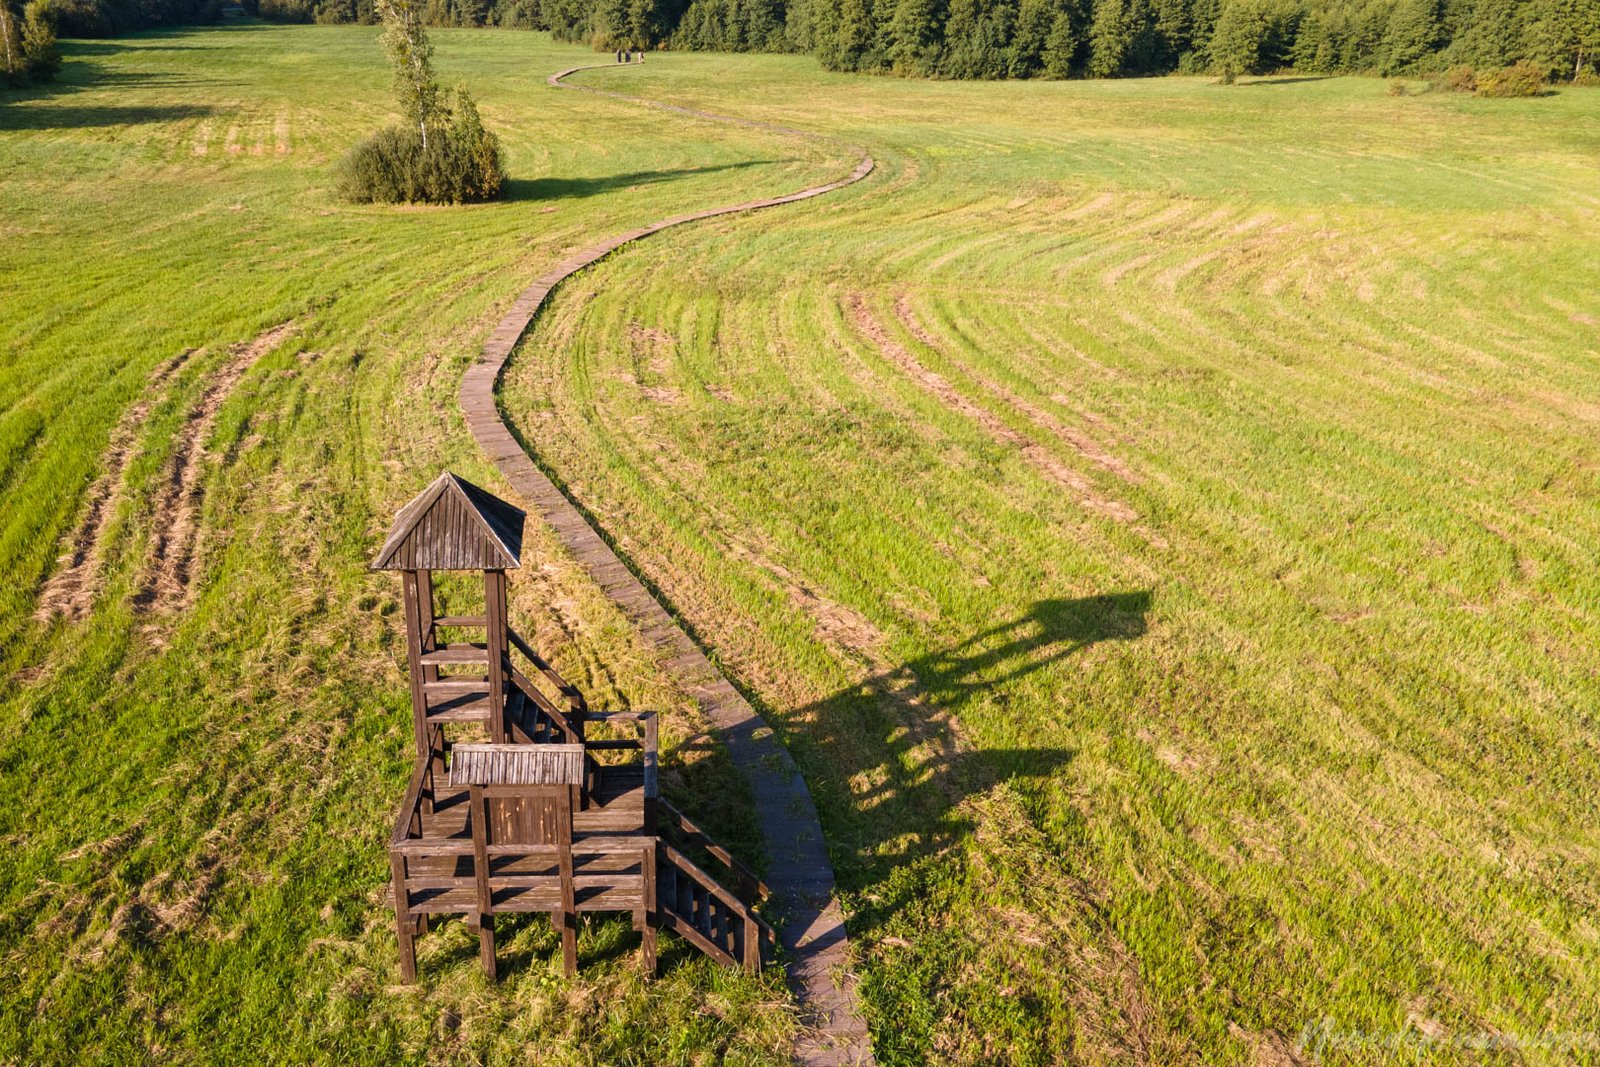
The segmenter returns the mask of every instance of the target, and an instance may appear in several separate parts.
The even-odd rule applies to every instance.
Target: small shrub
[[[1387,82],[1386,95],[1393,97],[1403,97],[1409,95],[1409,91],[1406,81],[1400,78],[1392,78]]]
[[[1429,80],[1432,90],[1465,93],[1475,92],[1477,85],[1477,76],[1472,67],[1465,65],[1456,65],[1442,72],[1431,75]]]
[[[1480,73],[1477,78],[1477,95],[1487,97],[1533,97],[1543,95],[1547,87],[1546,71],[1529,61],[1521,61],[1511,66]]]
[[[402,203],[457,203],[490,200],[500,194],[505,180],[497,136],[484,128],[473,101],[464,90],[457,90],[444,122],[431,124],[425,147],[421,129],[408,126],[383,129],[356,147],[342,162],[339,182],[341,195],[352,202]]]
[[[1592,68],[1584,68],[1573,78],[1572,83],[1574,87],[1595,88],[1600,87],[1600,73]]]

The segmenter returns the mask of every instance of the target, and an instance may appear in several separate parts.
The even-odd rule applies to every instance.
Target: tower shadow
[[[1047,778],[1068,764],[1077,753],[1071,749],[1022,742],[1008,747],[981,748],[962,738],[960,714],[965,710],[1014,715],[1014,730],[1003,731],[1024,740],[1031,726],[1041,722],[1040,709],[1017,704],[1019,683],[1101,642],[1135,640],[1146,632],[1151,593],[1145,590],[1088,597],[1039,600],[1021,615],[982,630],[956,644],[884,670],[780,718],[786,738],[813,783],[841,888],[866,892],[887,880],[895,869],[952,848],[974,832],[975,820],[967,801],[1008,780]],[[872,923],[873,906],[856,918]]]

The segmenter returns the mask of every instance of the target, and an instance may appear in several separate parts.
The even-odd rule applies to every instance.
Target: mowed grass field
[[[782,1062],[794,1029],[780,978],[742,979],[680,951],[653,986],[633,976],[625,921],[586,927],[579,980],[559,978],[547,924],[528,922],[509,940],[510,978],[488,988],[460,923],[423,939],[422,985],[398,987],[382,843],[408,767],[405,689],[393,579],[363,570],[391,512],[445,465],[500,490],[454,408],[460,373],[515,292],[575,246],[665,215],[813,185],[849,170],[858,143],[881,161],[876,177],[822,200],[661,234],[569,282],[512,365],[504,404],[513,424],[780,729],[818,797],[856,942],[866,1012],[882,1062],[1278,1062],[1308,1026],[1437,1035],[1428,1062],[1566,1062],[1587,1055],[1564,1036],[1600,1032],[1596,585],[1598,93],[1516,102],[1388,97],[1370,80],[950,85],[822,75],[808,59],[655,55],[642,67],[579,76],[599,87],[817,130],[824,139],[783,138],[544,87],[545,75],[589,56],[525,33],[438,32],[440,69],[468,80],[509,152],[512,199],[465,210],[350,208],[331,196],[333,160],[390,111],[372,29],[243,25],[69,45],[62,86],[0,103],[0,672],[0,1060]],[[759,859],[740,786],[624,623],[535,525],[512,612],[596,702],[666,711],[672,795]],[[1415,1061],[1415,1049],[1326,1048],[1327,1062]],[[1488,1052],[1463,1039],[1487,1032],[1526,1039]]]
[[[817,795],[851,918],[877,1051],[883,1061],[1286,1063],[1310,1024],[1328,1062],[1571,1062],[1600,1048],[1599,819],[1600,268],[1600,93],[1581,90],[1511,105],[1444,95],[1392,98],[1377,80],[1289,79],[1224,88],[1201,80],[972,85],[827,77],[803,60],[672,57],[631,70],[580,74],[583,82],[822,131],[875,152],[880,175],[812,206],[675,230],[618,255],[566,288],[509,372],[504,407],[540,455],[778,723]]]
[[[333,164],[351,144],[392,116],[375,30],[245,25],[68,44],[61,85],[0,104],[0,806],[0,1062],[449,1062],[522,1059],[530,1047],[549,1063],[784,1062],[794,1029],[781,974],[746,980],[676,947],[658,984],[638,980],[626,921],[584,927],[579,981],[564,980],[547,921],[514,924],[497,989],[482,982],[474,939],[457,923],[422,940],[422,986],[399,986],[384,848],[411,763],[401,618],[395,576],[365,572],[394,511],[446,466],[503,493],[455,407],[459,377],[499,314],[526,282],[600,231],[627,229],[678,209],[822,181],[849,158],[744,131],[685,133],[657,116],[617,109],[597,128],[595,100],[544,85],[546,75],[590,56],[527,33],[436,33],[441,74],[470,80],[486,120],[504,139],[513,182],[507,203],[450,210],[351,208],[332,197]],[[752,859],[761,859],[741,785],[697,738],[699,724],[622,620],[534,523],[512,588],[516,621],[601,706],[661,709],[670,741],[667,788]]]

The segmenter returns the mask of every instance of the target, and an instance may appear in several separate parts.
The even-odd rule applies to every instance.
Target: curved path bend
[[[697,220],[767,208],[820,196],[862,180],[873,170],[874,160],[865,155],[845,178],[786,195],[674,216],[600,241],[559,262],[522,292],[490,335],[478,360],[464,375],[459,400],[473,436],[519,494],[526,499],[650,644],[667,655],[669,667],[710,721],[751,786],[771,859],[767,875],[780,916],[791,984],[806,1015],[807,1031],[796,1052],[799,1062],[817,1067],[873,1063],[869,1036],[857,1010],[853,976],[848,973],[847,936],[834,891],[833,872],[812,798],[794,761],[772,731],[581,514],[530,458],[497,410],[496,384],[513,350],[556,285],[624,245],[660,231]],[[816,135],[782,126],[713,114],[563,82],[568,75],[584,69],[610,69],[607,63],[567,68],[547,79],[552,86],[595,93],[700,118],[797,136]]]

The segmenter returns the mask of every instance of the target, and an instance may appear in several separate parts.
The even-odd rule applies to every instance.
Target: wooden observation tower
[[[507,571],[519,568],[524,512],[449,472],[399,511],[372,568],[402,572],[416,762],[391,838],[390,853],[402,977],[416,978],[415,941],[435,915],[461,915],[479,932],[482,963],[495,976],[495,915],[506,913],[546,912],[561,934],[565,971],[576,973],[577,914],[608,911],[632,914],[646,968],[656,968],[656,931],[665,926],[722,963],[757,970],[776,942],[772,930],[753,909],[768,891],[752,873],[657,794],[657,720],[653,712],[598,713],[508,624]],[[433,576],[440,571],[481,572],[484,596],[465,613],[441,609]],[[723,866],[736,890],[730,890],[704,871],[701,864]]]

